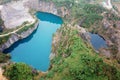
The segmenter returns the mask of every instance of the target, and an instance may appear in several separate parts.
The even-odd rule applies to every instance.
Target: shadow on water
[[[50,59],[49,57],[51,52],[52,42],[52,37],[53,33],[55,33],[57,29],[59,29],[61,25],[63,22],[63,21],[60,17],[49,13],[42,12],[38,12],[35,14],[36,16],[40,21],[37,29],[31,34],[26,38],[20,40],[16,42],[11,46],[7,49],[2,52],[6,53],[10,53],[11,55],[11,61],[16,62],[23,62],[33,67],[34,68],[38,69],[36,70],[46,71],[48,70],[50,63]]]
[[[33,30],[33,33],[29,36],[27,38],[21,39],[20,40],[16,42],[8,48],[3,51],[3,53],[10,53],[12,51],[21,44],[23,44],[30,41],[35,33],[37,32],[37,28],[34,32]],[[39,25],[38,24],[38,26],[39,26]]]
[[[36,17],[42,21],[47,21],[52,23],[61,24],[63,23],[63,20],[58,18],[60,18],[60,17],[53,14],[51,16],[51,13],[42,12],[38,11],[40,12],[35,13]],[[20,40],[16,42],[10,47],[4,50],[3,53],[9,53],[15,49],[17,47],[18,47],[19,44],[23,44],[31,40],[34,34],[36,33],[37,29],[31,34],[31,35],[26,38]],[[41,15],[42,15],[42,16],[41,17]],[[57,17],[54,17],[55,16]],[[56,22],[56,20],[57,20],[57,21]],[[38,24],[38,26],[39,26],[39,25]]]
[[[52,23],[61,24],[63,23],[63,20],[58,18],[60,18],[60,17],[53,14],[51,16],[51,13],[41,12],[40,11],[35,14],[37,18],[38,18],[42,21],[47,21]],[[42,15],[42,16],[41,17],[41,15]],[[54,17],[55,16],[57,17]],[[57,21],[56,22],[56,20],[57,20]]]
[[[38,11],[40,12],[35,13],[36,17],[42,21],[47,21],[52,23],[61,24],[63,23],[63,20],[58,18],[60,18],[60,17],[53,14],[51,16],[51,13],[42,12]],[[16,42],[10,47],[4,50],[3,53],[9,53],[15,49],[17,47],[18,47],[19,44],[23,44],[31,40],[34,34],[36,33],[37,29],[31,34],[31,35],[26,38],[20,40]],[[41,15],[42,15],[42,16],[41,17]],[[54,17],[55,16],[57,17]],[[57,20],[57,21],[56,22],[56,20]],[[38,26],[39,26],[39,25],[38,24]]]

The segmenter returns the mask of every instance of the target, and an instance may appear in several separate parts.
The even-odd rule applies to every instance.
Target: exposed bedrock
[[[33,31],[37,29],[38,25],[38,22],[34,25],[35,27],[30,28],[26,31],[25,31],[20,34],[15,33],[11,35],[9,39],[6,41],[8,42],[6,42],[1,45],[0,46],[0,50],[1,52],[5,50],[7,48],[8,48],[17,41],[21,39],[23,39],[29,36]]]

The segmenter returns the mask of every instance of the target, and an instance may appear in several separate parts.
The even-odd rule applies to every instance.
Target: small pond
[[[52,40],[53,32],[54,34],[59,27],[60,29],[61,24],[63,23],[61,18],[52,14],[48,13],[41,12],[37,12],[36,15],[37,18],[40,19],[39,24],[37,30],[36,30],[28,37],[24,39],[20,40],[12,45],[12,46],[4,51],[4,52],[9,53],[10,53],[12,58],[11,61],[16,62],[23,62],[33,67],[34,68],[38,69],[36,70],[46,71],[48,70],[50,63],[50,61],[49,56],[51,52]]]
[[[102,37],[97,34],[91,33],[89,33],[91,38],[91,40],[90,40],[94,48],[97,50],[101,48],[106,48],[107,47],[106,42]]]

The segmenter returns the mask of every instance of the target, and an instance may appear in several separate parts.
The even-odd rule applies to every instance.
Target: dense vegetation
[[[29,22],[24,22],[21,26],[17,27],[19,28],[23,26],[25,27],[23,28],[22,28],[18,31],[15,33],[20,34],[23,32],[28,30],[29,29],[34,27],[36,22],[37,22],[37,21],[34,23],[29,25],[25,25]],[[0,39],[0,44],[3,44],[8,41],[8,40],[11,36],[11,34],[6,36],[5,36],[1,38]],[[15,29],[11,30],[13,29],[4,31],[4,34],[8,33],[9,31],[13,31]]]
[[[9,36],[5,36],[1,38],[0,39],[0,45],[6,42],[7,42],[11,35],[7,35]]]
[[[4,31],[3,30],[4,22],[1,18],[0,16],[0,32]]]
[[[33,79],[35,75],[36,74],[32,68],[27,65],[23,63],[14,63],[16,64],[12,64],[6,67],[5,70],[4,75],[7,76],[8,79],[11,80],[33,80]]]
[[[111,45],[109,48],[110,54],[112,54],[114,55],[120,52],[118,52],[118,49],[119,47],[117,46],[117,43],[115,43],[115,39],[111,39],[112,36],[114,35],[110,33],[111,31],[109,31],[110,29],[109,27],[112,27],[113,26],[113,32],[116,32],[118,30],[116,29],[116,27],[118,28],[119,26],[118,26],[119,24],[118,23],[120,21],[120,17],[117,14],[116,12],[118,10],[116,9],[117,7],[115,8],[115,6],[113,6],[114,10],[107,10],[106,9],[102,7],[102,4],[100,6],[101,0],[52,0],[56,4],[56,6],[59,5],[58,7],[64,7],[67,8],[69,10],[70,15],[66,17],[65,15],[65,19],[63,20],[68,21],[68,23],[73,23],[76,24],[76,23],[82,27],[87,28],[87,30],[89,30],[90,32],[97,33],[102,36],[107,40],[107,39],[111,39],[111,41],[114,41],[113,43],[114,45]],[[119,4],[118,2],[120,2],[120,0],[111,0],[112,2],[117,2]],[[106,30],[108,31],[108,33],[106,33]],[[50,1],[50,0],[46,0],[46,1]],[[120,63],[120,59],[118,59]],[[111,24],[112,26],[108,25]],[[104,2],[105,0],[103,0]],[[115,29],[117,30],[115,31]],[[110,34],[108,34],[109,32]],[[58,4],[61,3],[61,4]],[[116,10],[116,11],[113,11]],[[117,42],[117,40],[116,41]],[[118,56],[116,55],[118,57]],[[112,47],[111,47],[112,46]]]
[[[34,27],[36,22],[37,22],[36,20],[33,24],[25,25],[29,22],[25,22],[21,25],[25,27],[23,28],[18,31],[17,30],[17,34],[21,34],[21,33],[26,31]]]
[[[89,28],[89,27],[94,25],[97,26],[95,25],[99,23],[99,20],[100,22],[103,18],[103,16],[101,14],[106,11],[102,6],[96,3],[97,4],[90,4],[91,0],[75,0],[77,1],[73,0],[52,0],[56,5],[56,6],[61,7],[65,7],[70,11],[70,15],[68,17],[67,16],[65,20],[68,21],[73,22],[71,21],[75,21],[72,23],[79,23],[82,27]],[[93,0],[96,2],[99,0]],[[51,0],[46,0],[46,1],[50,1]],[[94,24],[95,22],[96,24]]]
[[[1,18],[0,16],[0,26],[3,26],[4,23],[2,19]]]
[[[106,62],[103,61],[104,58],[100,58],[87,43],[85,45],[85,42],[79,37],[78,33],[79,33],[76,28],[77,27],[72,27],[65,25],[60,30],[59,29],[57,33],[60,36],[56,35],[59,41],[57,43],[53,44],[53,49],[52,47],[53,54],[54,52],[56,56],[55,57],[51,62],[52,65],[51,68],[46,76],[43,77],[39,80],[120,80],[120,72],[115,66],[111,65]]]
[[[0,53],[0,63],[5,63],[6,62],[11,58],[9,54],[6,54]]]
[[[109,63],[110,60],[104,59],[106,58],[102,58],[97,54],[96,54],[88,43],[83,41],[80,37],[78,29],[74,26],[64,24],[62,28],[60,28],[56,33],[60,35],[55,35],[55,38],[56,36],[58,40],[52,47],[52,52],[55,53],[55,57],[51,60],[51,65],[50,69],[46,75],[40,78],[40,80],[120,80],[120,70],[113,62]],[[94,25],[95,26],[97,26],[103,18],[102,13],[106,11],[104,8],[97,4],[90,4],[88,3],[92,0],[57,0],[45,0],[48,1],[52,1],[59,7],[63,6],[70,10],[70,16],[65,19],[66,20],[71,21],[71,22],[75,20],[75,23],[81,23],[80,26],[87,28],[89,28]],[[14,64],[9,65],[11,66],[7,66],[4,74],[6,75],[8,79],[13,80],[32,80],[34,76],[32,69],[27,65],[22,63],[16,63]],[[120,19],[115,16],[117,15],[111,15],[107,17],[109,21],[110,20],[120,20]],[[33,27],[33,24],[26,27],[17,32],[19,34],[27,30],[32,27]],[[1,43],[5,42],[8,37],[6,37],[5,40],[1,39],[0,38],[0,43]],[[2,57],[1,59],[3,60],[4,57]],[[93,0],[96,1],[98,0]]]

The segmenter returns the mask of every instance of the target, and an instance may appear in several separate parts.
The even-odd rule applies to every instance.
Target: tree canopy
[[[9,80],[33,80],[33,75],[34,77],[32,70],[32,68],[27,65],[23,63],[17,63],[13,64],[9,66],[7,66],[5,71],[4,74]]]

